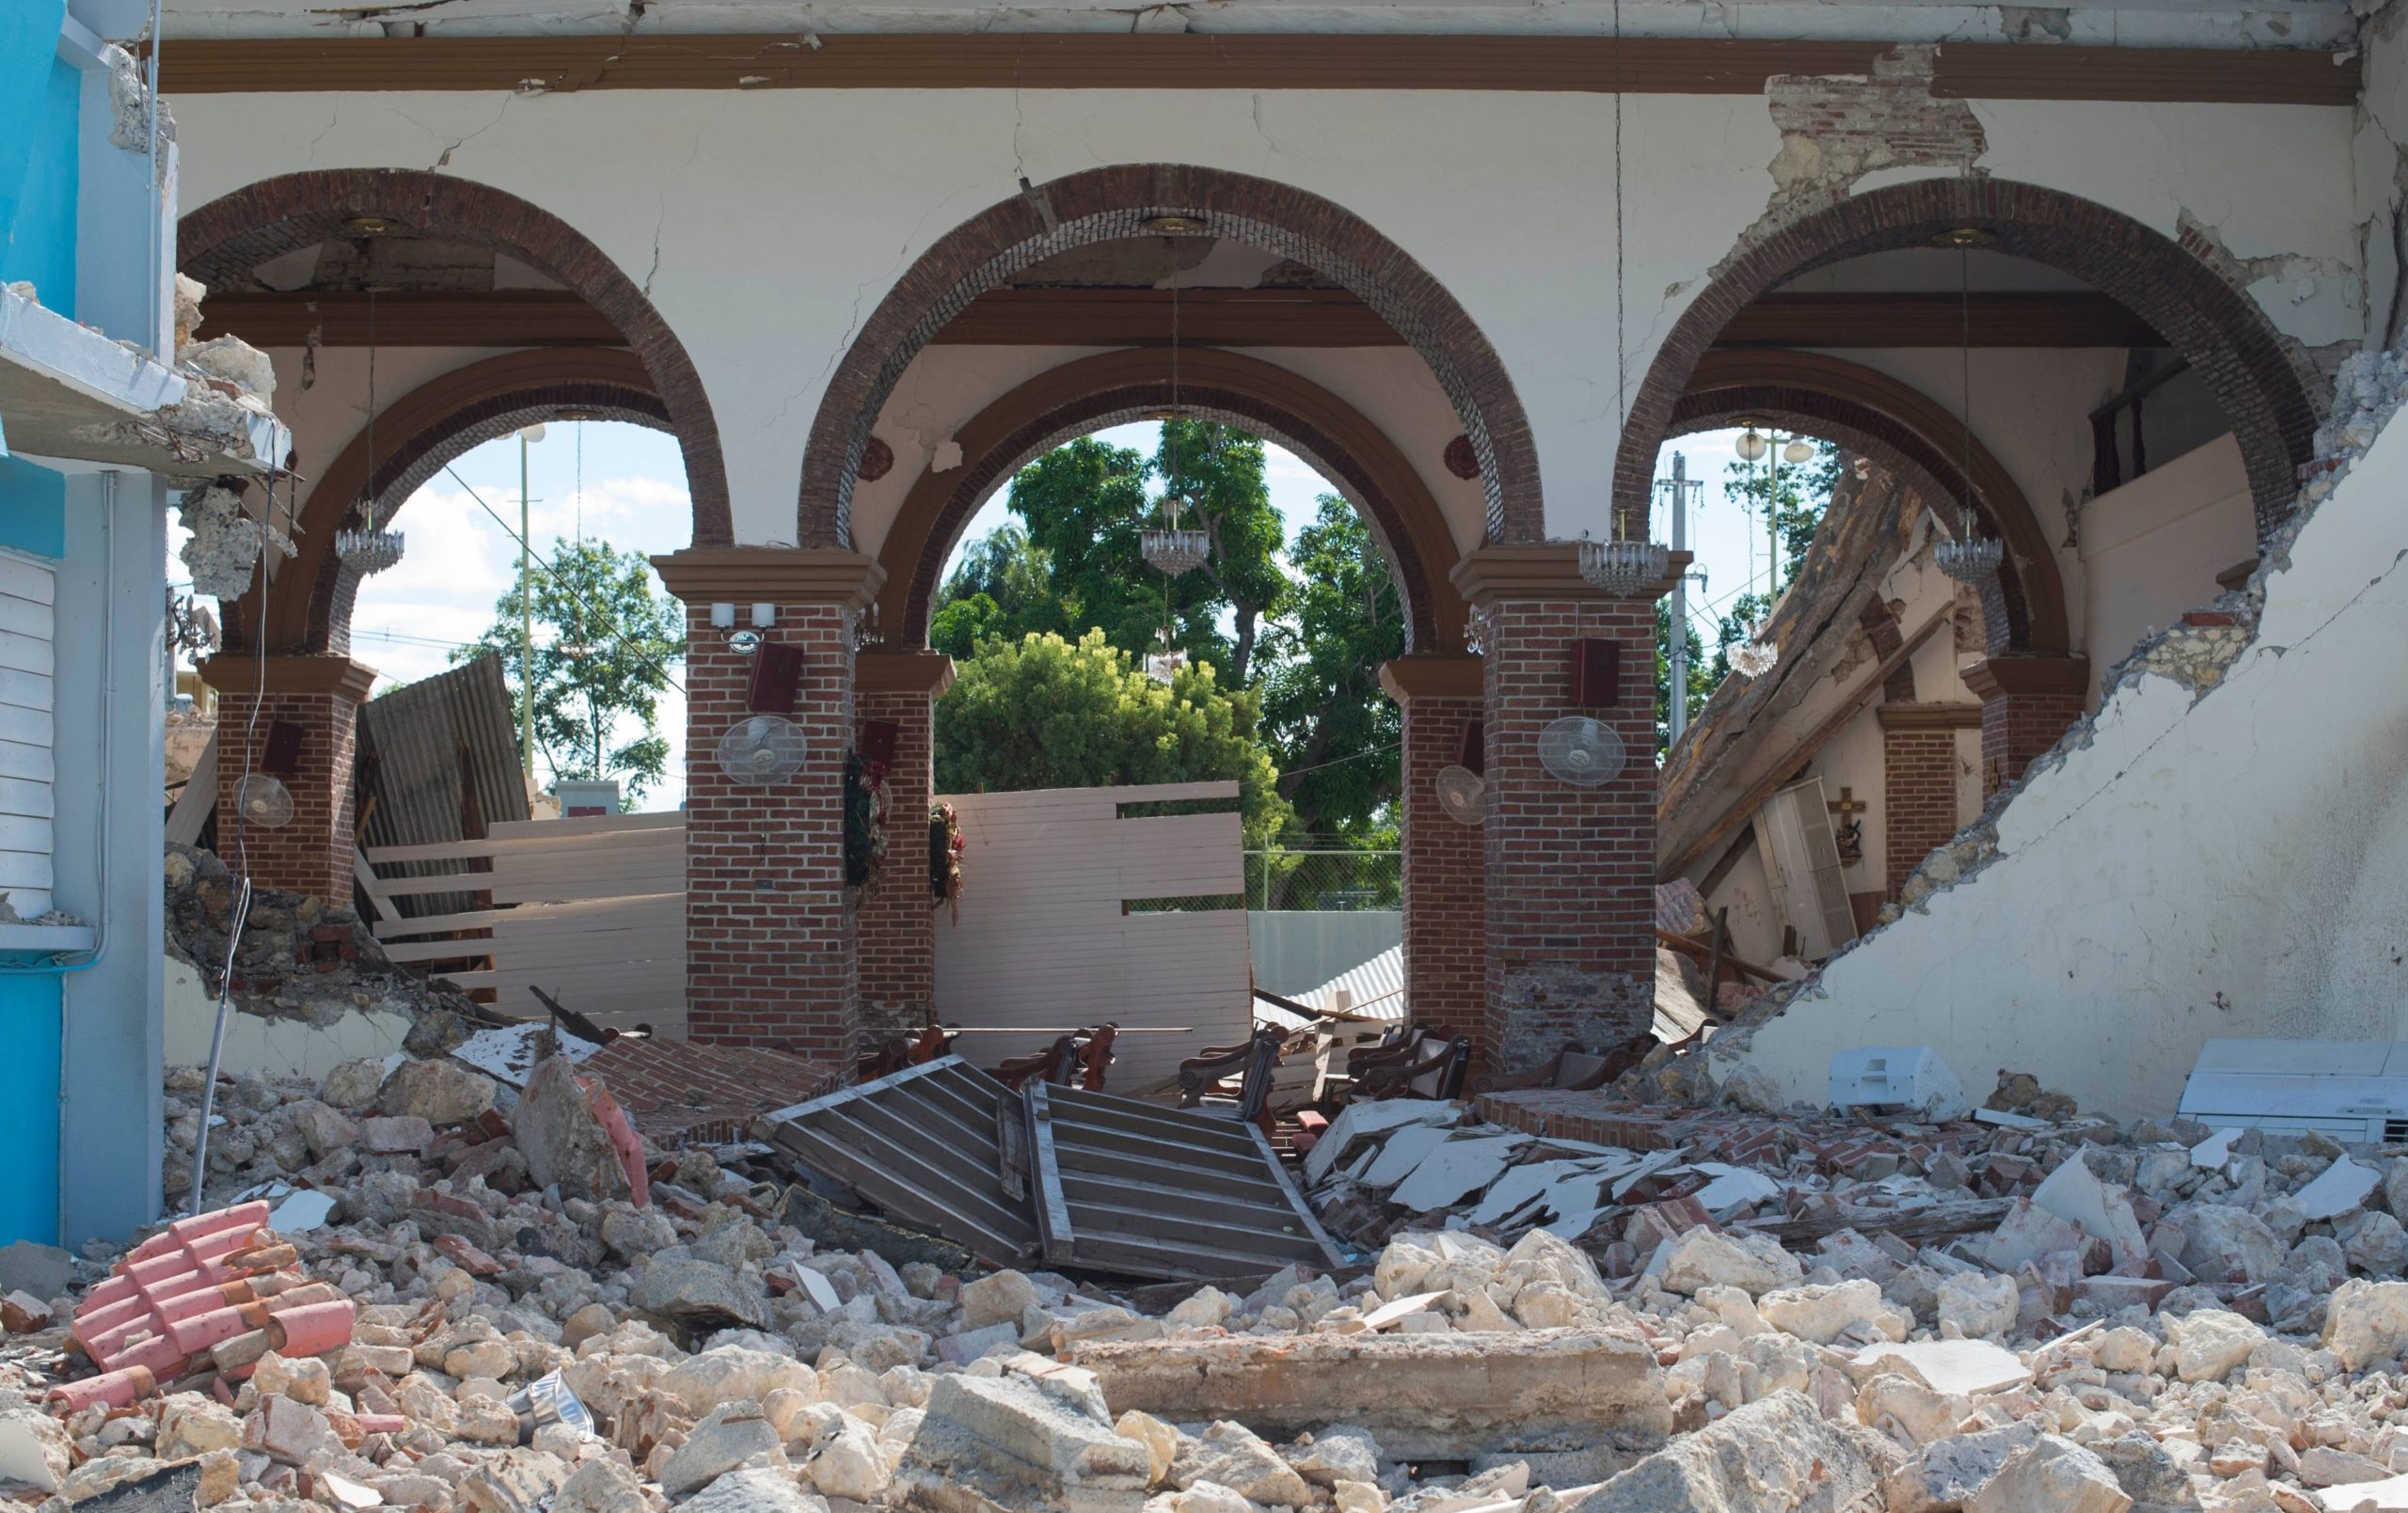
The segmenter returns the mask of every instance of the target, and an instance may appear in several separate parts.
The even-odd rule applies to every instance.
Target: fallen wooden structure
[[[1260,1278],[1291,1264],[1332,1269],[1343,1261],[1258,1129],[1241,1121],[1036,1080],[1016,1090],[953,1054],[765,1115],[752,1133],[815,1173],[841,1183],[896,1220],[959,1243],[990,1266],[1039,1264],[1161,1280],[1198,1281]]]

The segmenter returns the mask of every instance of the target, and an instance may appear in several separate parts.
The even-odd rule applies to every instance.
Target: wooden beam
[[[161,57],[161,85],[168,94],[312,92],[567,91],[589,89],[969,88],[1117,89],[1343,89],[1760,95],[1774,75],[1868,75],[1886,42],[1539,35],[1275,34],[818,34],[807,39],[793,33],[178,39]],[[1940,50],[1933,93],[1967,98],[2309,104],[2347,107],[2355,102],[2358,72],[2324,51],[2149,49],[2067,45],[1953,44]]]
[[[2162,346],[2159,334],[2107,296],[2084,292],[1975,293],[1963,308],[1955,293],[1766,294],[1738,312],[1717,339],[1718,348],[1955,348],[1970,324],[1972,346],[2055,348]],[[560,347],[625,345],[620,332],[576,293],[551,291],[383,292],[376,296],[375,339],[393,347]],[[937,345],[1141,347],[1169,345],[1173,326],[1170,291],[1114,288],[1009,288],[982,293],[932,338]],[[1402,346],[1405,339],[1350,291],[1319,289],[1201,289],[1180,292],[1177,325],[1181,343],[1202,347],[1364,348]],[[261,348],[366,346],[371,332],[367,295],[349,292],[212,294],[203,304],[202,339],[231,333]]]
[[[1802,738],[1771,772],[1732,801],[1722,816],[1690,842],[1678,856],[1660,862],[1656,874],[1659,882],[1677,876],[1716,842],[1748,820],[1774,791],[1785,785],[1829,741],[1837,735],[1881,688],[1891,673],[1904,664],[1937,630],[1952,622],[1953,606],[1941,608],[1851,690],[1830,715]]]
[[[392,347],[548,347],[625,345],[625,339],[609,321],[575,292],[516,291],[381,292],[374,297],[376,343]],[[366,346],[370,338],[370,296],[352,291],[288,293],[214,293],[204,299],[200,339],[231,334],[261,349],[299,347],[312,343],[329,347]]]

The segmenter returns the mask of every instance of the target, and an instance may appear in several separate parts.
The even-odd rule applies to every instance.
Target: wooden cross
[[[1841,861],[1845,864],[1854,864],[1862,861],[1862,832],[1861,824],[1853,816],[1870,810],[1868,802],[1853,800],[1852,788],[1844,786],[1839,800],[1827,801],[1827,809],[1837,816],[1835,842]]]
[[[1869,806],[1866,802],[1854,800],[1852,796],[1852,787],[1843,786],[1840,799],[1827,802],[1827,809],[1840,817],[1842,825],[1846,824],[1852,815],[1869,811]]]

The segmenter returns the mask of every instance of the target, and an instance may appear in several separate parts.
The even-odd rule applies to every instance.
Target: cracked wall
[[[2408,482],[2408,426],[2382,427],[2398,402],[2404,370],[2396,354],[2353,358],[2319,450],[2335,458],[2303,499],[2314,512],[2277,539],[2249,590],[2217,602],[2231,623],[2179,626],[2149,639],[2109,675],[2107,701],[1978,825],[1909,880],[1909,916],[1837,957],[1778,1015],[1715,1041],[1709,1065],[1719,1076],[1743,1060],[1769,1073],[1788,1098],[1820,1101],[1830,1053],[1851,1046],[1932,1044],[1971,1086],[2006,1066],[2031,1072],[2095,1111],[2168,1112],[2203,1042],[2212,1036],[2385,1040],[2408,1036],[2408,686],[2396,676],[2394,649],[2408,626],[2408,526],[2396,506]]]

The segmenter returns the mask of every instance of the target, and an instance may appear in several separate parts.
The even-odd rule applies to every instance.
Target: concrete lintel
[[[345,698],[356,703],[367,701],[377,670],[343,655],[271,655],[262,659],[246,655],[222,654],[208,658],[199,668],[203,681],[221,694],[245,694],[257,689],[265,693],[315,694]]]
[[[1535,544],[1491,544],[1478,548],[1459,560],[1450,576],[1468,602],[1479,604],[1513,601],[1607,600],[1612,597],[1589,582],[1579,572],[1579,542],[1551,542]],[[1656,599],[1668,594],[1694,559],[1692,552],[1669,552],[1666,576],[1631,598]]]
[[[1964,665],[1959,674],[1972,691],[1986,701],[2003,696],[2061,695],[2084,696],[2090,686],[2090,663],[2083,656],[2052,657],[2008,655],[1989,657]]]
[[[855,661],[855,693],[924,693],[932,699],[942,696],[955,682],[955,664],[950,656],[931,651],[886,651],[860,653]]]
[[[1483,661],[1479,655],[1464,654],[1416,654],[1385,662],[1378,676],[1383,689],[1399,704],[1408,704],[1414,698],[1480,700],[1484,697]]]
[[[875,559],[863,554],[831,549],[757,546],[693,547],[651,559],[669,591],[687,603],[720,601],[768,601],[781,603],[833,603],[860,608],[873,602],[887,575]]]

